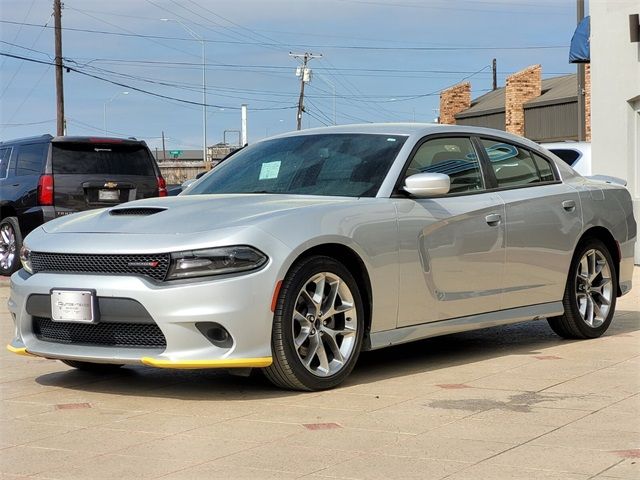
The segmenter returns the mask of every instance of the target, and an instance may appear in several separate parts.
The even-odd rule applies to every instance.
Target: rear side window
[[[12,149],[8,147],[4,148],[0,148],[0,179],[5,179],[8,175],[10,159]]]
[[[84,143],[73,144],[55,143],[52,150],[52,165],[54,174],[71,174],[122,175],[155,176],[152,160],[146,148],[141,145],[116,145],[112,144],[104,145]]]
[[[547,182],[554,181],[555,177],[550,162],[546,159],[533,152],[531,152],[532,157],[540,175],[542,182]]]
[[[578,151],[570,149],[554,149],[556,148],[548,150],[557,156],[570,166],[574,165],[581,155],[582,154]]]
[[[524,186],[542,182],[542,177],[534,160],[529,151],[514,145],[498,141],[485,139],[481,139],[497,181],[499,188]]]
[[[42,143],[34,144],[21,145],[18,150],[16,165],[16,176],[31,175],[38,175],[42,174],[45,155],[48,144]]]

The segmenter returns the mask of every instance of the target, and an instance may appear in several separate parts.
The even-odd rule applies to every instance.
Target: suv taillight
[[[37,195],[38,204],[42,206],[49,206],[54,204],[54,182],[53,175],[49,174],[44,175],[40,176],[38,184]]]
[[[167,189],[166,187],[166,183],[163,177],[159,176],[158,178],[157,176],[158,196],[160,197],[164,197],[168,195]]]

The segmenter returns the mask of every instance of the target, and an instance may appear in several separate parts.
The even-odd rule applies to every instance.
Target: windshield
[[[54,143],[52,151],[53,174],[91,174],[114,175],[132,175],[155,176],[151,158],[146,147],[142,145],[126,145],[110,144],[100,145],[85,143]]]
[[[260,142],[239,151],[186,191],[184,195],[234,193],[268,193],[358,197],[365,196],[375,196],[392,163],[406,140],[406,136],[370,134],[323,134],[286,137]]]

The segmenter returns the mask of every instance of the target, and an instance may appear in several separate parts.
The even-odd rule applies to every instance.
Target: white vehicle
[[[591,142],[572,142],[563,142],[543,143],[539,144],[554,154],[570,166],[576,171],[583,176],[588,176],[592,175],[591,151]]]

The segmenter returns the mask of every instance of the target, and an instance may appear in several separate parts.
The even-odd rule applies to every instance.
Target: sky
[[[108,0],[65,0],[63,14],[63,58],[71,70],[64,74],[65,113],[68,135],[104,135],[105,117],[108,135],[145,139],[151,148],[161,147],[161,134],[165,133],[167,150],[202,148],[202,43],[191,35],[205,40],[208,144],[221,142],[227,129],[227,142],[237,142],[240,125],[240,104],[248,104],[248,142],[295,129],[300,82],[296,75],[297,60],[289,52],[322,54],[322,58],[310,60],[312,79],[306,88],[303,128],[349,123],[403,121],[432,122],[438,115],[439,91],[466,79],[471,82],[474,99],[491,89],[491,60],[497,58],[498,84],[503,86],[506,76],[533,64],[542,64],[543,78],[575,72],[575,66],[568,64],[568,46],[576,24],[575,0]],[[0,57],[0,140],[55,132],[55,95],[53,57],[52,0],[2,0],[0,4],[0,52],[24,58]]]

